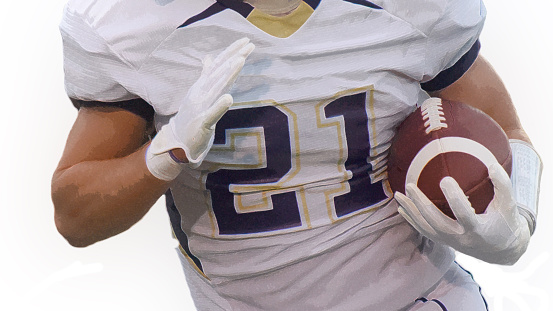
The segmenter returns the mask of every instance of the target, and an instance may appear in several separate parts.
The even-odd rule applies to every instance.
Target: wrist
[[[183,164],[188,163],[188,159],[187,159],[185,151],[182,149],[172,149],[168,151],[168,153],[170,156],[175,162]]]
[[[495,254],[496,262],[494,263],[505,265],[512,265],[516,263],[525,252],[529,244],[531,234],[529,225],[526,221],[523,216],[520,216],[519,226],[514,233],[513,239],[509,246],[503,250]]]
[[[162,153],[156,154],[152,152],[151,146],[148,146],[145,156],[146,165],[151,174],[155,177],[161,180],[168,181],[172,181],[179,175],[183,168],[183,163],[175,159],[170,153],[170,151]]]
[[[540,182],[543,165],[539,156],[530,144],[522,140],[511,139],[510,142],[512,153],[513,164],[512,165],[511,180],[513,188],[515,201],[520,213],[529,225],[531,235],[535,231],[536,221],[538,210],[539,193],[540,187]]]

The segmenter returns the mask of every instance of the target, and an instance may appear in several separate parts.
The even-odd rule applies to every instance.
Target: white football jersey
[[[231,91],[235,103],[217,124],[213,146],[200,167],[187,169],[173,182],[168,199],[168,209],[176,236],[189,263],[185,269],[197,307],[205,310],[399,310],[410,305],[442,277],[454,258],[453,252],[422,237],[397,214],[397,207],[387,181],[386,155],[397,126],[427,95],[420,86],[444,71],[441,81],[458,78],[459,73],[446,72],[475,47],[485,16],[485,8],[479,0],[306,0],[286,18],[269,16],[240,1],[120,0],[70,0],[60,27],[63,36],[67,94],[73,98],[90,101],[116,102],[141,97],[155,109],[158,129],[176,112],[189,88],[200,75],[203,59],[207,54],[216,55],[237,39],[247,37],[256,45]]]

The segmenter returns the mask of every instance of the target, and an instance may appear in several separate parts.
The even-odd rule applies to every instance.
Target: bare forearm
[[[86,246],[115,235],[128,229],[143,217],[160,196],[167,190],[168,184],[152,176],[146,167],[144,159],[145,146],[125,157],[98,161],[88,161],[82,162],[56,172],[52,184],[52,197],[55,207],[55,218],[58,229],[73,246]]]

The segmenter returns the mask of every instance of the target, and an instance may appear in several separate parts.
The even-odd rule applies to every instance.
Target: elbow
[[[80,227],[76,219],[70,219],[74,217],[61,215],[57,211],[55,214],[55,224],[58,231],[65,239],[71,246],[78,248],[83,248],[91,245],[97,242],[89,237]]]
[[[54,207],[54,220],[56,228],[58,231],[66,240],[71,246],[81,248],[89,246],[96,242],[86,233],[86,227],[83,223],[82,209],[67,201],[61,191],[52,191],[52,200]]]
[[[84,238],[85,233],[83,229],[82,220],[83,216],[82,210],[77,203],[76,204],[72,198],[77,197],[78,190],[75,186],[71,186],[64,183],[60,172],[55,172],[51,184],[51,198],[54,208],[54,220],[56,228],[71,246],[81,248],[86,247],[94,243],[94,242]]]
[[[58,231],[65,239],[71,246],[78,248],[83,248],[91,245],[96,242],[82,236],[80,232],[71,228],[71,224],[67,224],[67,222],[61,219],[61,217],[56,216],[55,221],[56,227]]]

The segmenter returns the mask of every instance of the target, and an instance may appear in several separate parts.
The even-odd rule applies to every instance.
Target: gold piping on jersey
[[[290,131],[293,144],[291,152],[294,159],[291,170],[274,185],[229,185],[229,191],[234,194],[235,199],[233,203],[238,204],[237,210],[244,212],[250,212],[260,210],[267,210],[270,205],[268,197],[274,193],[278,193],[291,187],[282,186],[294,177],[299,173],[301,168],[300,153],[300,147],[298,115],[284,105],[278,103],[273,100],[264,100],[262,101],[257,101],[238,103],[233,104],[233,107],[239,107],[243,108],[261,106],[273,106],[278,108],[285,113],[291,122],[292,127]],[[230,134],[231,141],[228,147],[213,146],[211,151],[235,151],[235,140],[236,136],[241,135],[245,136],[252,135],[258,135],[258,159],[266,159],[263,155],[264,150],[262,142],[261,132],[234,132]],[[229,167],[251,169],[259,168],[266,164],[266,160],[255,165],[239,164],[222,164],[224,165],[213,164],[203,174],[201,179],[204,186],[208,174],[218,169],[222,169]],[[261,192],[262,196],[262,203],[250,206],[243,206],[241,196],[237,198],[241,193]],[[205,197],[212,229],[212,237],[216,237],[218,233],[215,215],[211,206],[211,201],[210,192],[206,191]],[[309,215],[307,213],[304,218],[309,221],[308,225],[310,229]],[[307,208],[304,202],[303,210],[307,212]],[[267,193],[262,192],[267,191]]]
[[[210,280],[211,279],[204,274],[194,262],[185,251],[179,243],[179,250],[188,261],[193,268],[202,276],[208,280]]]
[[[268,198],[267,194],[263,192],[261,194],[261,203],[260,203],[253,205],[245,205],[242,203],[242,199],[243,195],[241,194],[234,194],[234,204],[237,212],[240,213],[244,213],[273,210],[272,209],[272,205]]]
[[[264,155],[264,145],[263,132],[255,129],[241,129],[227,130],[228,140],[229,142],[227,146],[214,145],[210,151],[227,152],[236,152],[236,142],[239,137],[253,137],[256,139],[257,151],[257,163],[253,164],[249,164],[227,163],[219,167],[221,169],[229,168],[250,169],[257,169],[265,167],[267,163],[266,157]],[[234,194],[235,205],[237,212],[242,213],[270,210],[270,203],[266,194],[262,193],[261,203],[253,205],[244,205],[242,202],[242,192],[239,187],[233,185],[229,185],[229,191]]]
[[[346,218],[336,216],[333,206],[333,198],[338,194],[347,193],[349,190],[347,184],[348,180],[352,178],[351,172],[345,170],[344,164],[346,160],[344,142],[345,139],[342,134],[343,131],[341,122],[337,121],[327,122],[323,111],[327,104],[341,97],[351,95],[362,93],[367,93],[368,97],[368,101],[369,137],[371,138],[371,150],[375,150],[372,147],[377,144],[376,137],[371,134],[376,132],[374,104],[374,86],[363,87],[342,91],[337,93],[333,96],[317,104],[316,111],[317,125],[319,128],[336,126],[337,130],[339,149],[339,153],[338,168],[339,172],[344,174],[344,178],[340,183],[338,188],[328,190],[324,191],[328,216],[333,223]],[[388,198],[358,211],[353,214],[362,214],[373,211],[388,203],[393,195],[387,179],[383,179],[383,189]],[[378,172],[381,174],[387,174],[384,167],[384,172]]]
[[[249,106],[258,106],[261,104],[269,104],[280,109],[282,111],[291,119],[292,127],[290,132],[293,136],[293,144],[292,155],[295,161],[292,164],[291,172],[282,177],[280,181],[273,185],[233,185],[229,190],[233,193],[242,193],[249,192],[268,191],[282,189],[288,189],[289,187],[283,185],[297,175],[300,171],[301,167],[300,156],[299,158],[300,150],[299,132],[298,121],[298,117],[294,112],[284,105],[271,100],[269,101],[261,101],[240,103],[232,105],[235,107],[240,106],[240,107]]]
[[[184,256],[193,268],[200,274],[208,280],[210,280],[204,273],[196,264],[184,249],[178,240],[175,233],[173,228],[171,229],[172,237],[172,238],[176,240],[179,244],[178,243],[178,247],[180,251]]]
[[[256,169],[263,168],[266,164],[266,159],[263,155],[264,146],[263,143],[263,135],[262,131],[260,131],[249,129],[241,129],[237,130],[227,130],[229,143],[228,146],[215,145],[211,148],[210,152],[236,152],[236,142],[238,137],[246,137],[250,136],[254,137],[257,141],[257,164],[247,164],[227,163],[218,167],[219,169],[230,168],[252,169]]]
[[[378,142],[375,135],[372,134],[376,132],[376,124],[375,122],[376,118],[374,104],[374,87],[371,86],[369,94],[369,128],[370,126],[369,136],[371,140],[371,147],[370,151],[371,153],[371,157],[377,156],[376,149],[373,148],[373,146],[377,146]],[[387,165],[384,165],[385,169],[382,171],[378,170],[378,173],[371,176],[371,181],[375,182],[382,179],[385,194],[388,196],[389,200],[384,201],[387,203],[393,196],[393,192],[389,183],[388,178]],[[372,210],[379,207],[377,204]]]
[[[317,127],[322,128],[335,127],[337,135],[338,141],[339,155],[337,165],[338,172],[343,175],[342,181],[338,184],[339,188],[324,191],[326,205],[327,209],[328,217],[333,223],[336,219],[333,210],[333,197],[338,194],[345,193],[348,191],[345,182],[352,178],[352,174],[345,170],[344,164],[346,160],[344,142],[345,138],[342,134],[343,130],[342,121],[338,119],[334,118],[336,120],[330,121],[324,117],[324,108],[330,103],[337,99],[346,95],[350,95],[367,91],[366,88],[359,88],[357,89],[349,90],[340,92],[329,98],[317,104],[315,109],[316,115]]]
[[[316,113],[317,127],[321,128],[330,127],[336,127],[339,150],[339,158],[337,164],[338,171],[343,174],[343,179],[339,184],[339,188],[324,191],[326,206],[329,219],[334,222],[338,219],[336,218],[333,206],[333,199],[336,195],[347,193],[349,189],[346,184],[352,177],[352,173],[346,170],[345,169],[346,156],[344,143],[345,137],[341,134],[345,131],[343,128],[342,121],[337,120],[335,121],[329,121],[324,116],[324,109],[327,105],[335,100],[344,96],[367,92],[372,93],[373,89],[372,87],[360,87],[362,88],[351,89],[339,92],[333,96],[317,104],[316,109]]]
[[[284,16],[272,16],[254,8],[251,13],[247,16],[247,20],[255,26],[270,35],[280,38],[287,38],[297,31],[308,19],[314,11],[312,7],[302,1],[298,7],[290,13]]]
[[[377,146],[378,142],[375,135],[372,134],[376,132],[376,117],[374,105],[375,105],[374,94],[374,86],[371,86],[369,92],[369,113],[370,111],[369,120],[369,136],[371,140],[371,147],[370,152],[372,157],[378,156],[373,146]],[[383,201],[379,204],[374,205],[373,208],[367,210],[362,212],[363,213],[371,211],[381,207],[389,202],[393,197],[393,192],[388,180],[387,165],[386,168],[383,172],[379,173],[373,182],[375,182],[378,180],[382,180],[382,183],[385,194],[388,196],[388,199]],[[372,181],[372,175],[371,178]]]
[[[308,229],[311,229],[312,227],[309,212],[307,205],[307,200],[305,196],[305,188],[303,187],[301,187],[299,191],[299,196],[301,201],[301,205],[303,209],[303,215],[305,219],[305,223]]]
[[[298,118],[295,112],[284,105],[271,100],[237,103],[233,106],[240,108],[244,108],[260,106],[271,106],[276,107],[287,115],[290,133],[293,160],[292,161],[292,169],[276,183],[244,185],[234,184],[229,185],[229,190],[234,196],[234,205],[237,213],[245,213],[270,210],[272,205],[270,197],[275,194],[294,191],[300,208],[300,216],[302,220],[301,229],[312,228],[311,217],[307,202],[305,184],[285,185],[300,172],[301,168],[299,132]],[[349,217],[337,217],[333,202],[333,197],[349,192],[349,186],[348,182],[352,177],[352,173],[344,168],[347,158],[346,151],[345,124],[337,118],[329,119],[325,117],[324,108],[333,101],[344,96],[366,93],[365,109],[368,119],[367,127],[369,132],[375,130],[374,117],[374,85],[363,87],[341,91],[331,97],[321,101],[315,105],[316,124],[317,128],[335,128],[338,148],[337,170],[339,182],[335,184],[328,184],[324,182],[318,185],[328,188],[323,193],[326,206],[328,220],[332,223],[341,221]],[[234,152],[238,149],[236,138],[240,136],[256,138],[258,163],[253,164],[247,163],[239,164],[235,163],[227,164],[211,163],[208,169],[203,171],[202,178],[204,185],[207,175],[211,172],[228,167],[239,168],[261,168],[260,163],[266,163],[264,152],[263,132],[256,128],[236,129],[226,133],[225,145],[214,145],[211,151]],[[375,170],[371,175],[371,181],[376,176],[378,181],[382,180],[382,188],[388,198],[347,215],[364,214],[376,210],[389,202],[393,195],[386,177],[385,156],[372,160],[371,164]],[[216,219],[211,206],[210,192],[207,190],[205,197],[212,228],[212,236],[216,237],[218,233]],[[369,133],[369,138],[374,144],[377,138]],[[295,231],[301,228],[294,228]]]
[[[369,132],[369,136],[371,139],[371,146],[370,150],[371,154],[371,157],[374,157],[378,155],[375,148],[378,144],[376,137],[377,136],[372,133],[377,133],[376,128],[376,117],[374,105],[374,89],[372,86],[369,93],[369,125],[370,129]]]

